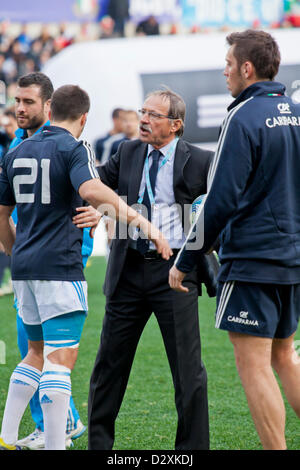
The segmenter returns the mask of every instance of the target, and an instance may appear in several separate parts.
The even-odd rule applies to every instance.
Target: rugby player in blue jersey
[[[27,405],[38,387],[43,412],[45,432],[45,450],[65,449],[65,436],[68,410],[71,393],[71,371],[75,365],[80,338],[87,312],[87,287],[83,272],[81,253],[82,241],[82,230],[73,224],[73,218],[83,199],[96,208],[104,205],[106,214],[141,229],[155,243],[157,250],[165,259],[169,259],[171,251],[167,242],[159,231],[146,219],[129,207],[111,190],[101,182],[94,165],[94,155],[89,144],[79,139],[85,125],[90,104],[88,94],[77,86],[67,85],[55,90],[51,102],[51,125],[43,128],[41,132],[27,139],[5,156],[0,181],[0,238],[8,254],[12,253],[11,270],[14,290],[18,301],[19,313],[23,320],[29,340],[27,354],[14,371],[11,377],[2,424],[0,444],[4,449],[16,449],[19,424]],[[16,204],[18,213],[17,231],[9,218]]]
[[[50,125],[49,117],[50,101],[54,89],[50,79],[44,74],[40,72],[33,72],[19,78],[15,98],[15,110],[17,121],[19,127],[15,133],[15,137],[11,143],[10,149],[14,148],[27,138],[41,131],[45,125]],[[28,436],[18,441],[19,446],[33,450],[44,448],[44,427],[42,410],[39,401],[39,393],[37,391],[30,401],[31,414],[36,426],[35,430]],[[71,395],[66,432],[66,442],[68,447],[72,443],[71,439],[76,439],[82,435],[86,428],[81,421],[73,400]],[[28,337],[21,317],[17,313],[17,330],[18,346],[23,359],[28,351]],[[86,228],[83,233],[82,258],[84,267],[86,266],[87,260],[93,249],[93,240],[90,236],[90,230]],[[97,212],[90,206],[84,210],[94,211],[95,223],[97,216]],[[12,215],[14,222],[17,223],[17,211],[15,209]],[[17,300],[15,299],[14,305],[17,310]]]
[[[226,37],[229,47],[226,59],[225,75],[228,88],[234,98],[222,127],[217,149],[208,178],[208,194],[195,225],[204,229],[204,245],[198,253],[191,249],[191,237],[186,241],[170,272],[170,286],[176,290],[185,291],[182,281],[192,267],[199,253],[208,251],[219,236],[220,243],[219,257],[221,262],[217,300],[216,328],[227,330],[234,349],[237,367],[257,431],[264,449],[275,450],[286,450],[285,427],[285,406],[273,369],[277,372],[288,401],[300,418],[300,360],[295,350],[294,340],[300,313],[300,188],[298,178],[300,171],[300,105],[285,95],[285,86],[273,80],[279,70],[280,56],[278,45],[271,35],[263,31],[248,30],[241,33],[235,32]]]

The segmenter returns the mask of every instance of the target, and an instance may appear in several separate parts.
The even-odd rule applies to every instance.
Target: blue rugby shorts
[[[234,281],[219,282],[217,295],[216,328],[233,332],[263,337],[283,339],[292,335],[297,329],[300,316],[300,284],[285,285],[281,284],[269,284]]]

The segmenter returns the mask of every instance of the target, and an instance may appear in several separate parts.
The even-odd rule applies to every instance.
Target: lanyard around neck
[[[147,155],[144,166],[144,170],[143,171],[145,175],[145,179],[146,183],[144,190],[140,197],[139,197],[137,202],[138,204],[142,204],[146,188],[147,187],[150,203],[151,205],[155,204],[155,200],[150,181],[149,168],[149,156]],[[177,143],[179,139],[180,138],[176,137],[172,145],[169,149],[161,162],[159,166],[158,171],[164,166],[174,153]]]

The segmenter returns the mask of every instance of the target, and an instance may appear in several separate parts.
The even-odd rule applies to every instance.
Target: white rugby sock
[[[47,395],[47,400],[44,400],[41,404],[44,418],[45,440],[45,450],[65,450],[66,438],[66,427],[68,410],[70,398],[67,394],[61,392],[51,391],[47,391],[43,396]]]
[[[40,396],[40,401],[43,412],[45,436],[45,450],[65,450],[66,432],[67,417],[71,392],[71,383],[70,376],[71,370],[63,366],[53,363],[46,358],[40,384],[39,394]]]
[[[1,436],[5,443],[14,445],[18,439],[18,435],[19,425],[26,408],[30,400],[38,388],[41,375],[41,371],[25,363],[21,362],[15,369],[11,376],[2,424]]]

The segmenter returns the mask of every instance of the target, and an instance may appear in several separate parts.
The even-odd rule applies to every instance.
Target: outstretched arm
[[[162,233],[144,217],[129,206],[111,189],[98,179],[91,179],[81,184],[79,188],[79,193],[81,197],[95,208],[101,213],[107,215],[107,216],[138,228],[156,245],[157,252],[161,254],[164,259],[169,259],[172,254],[172,251]]]

